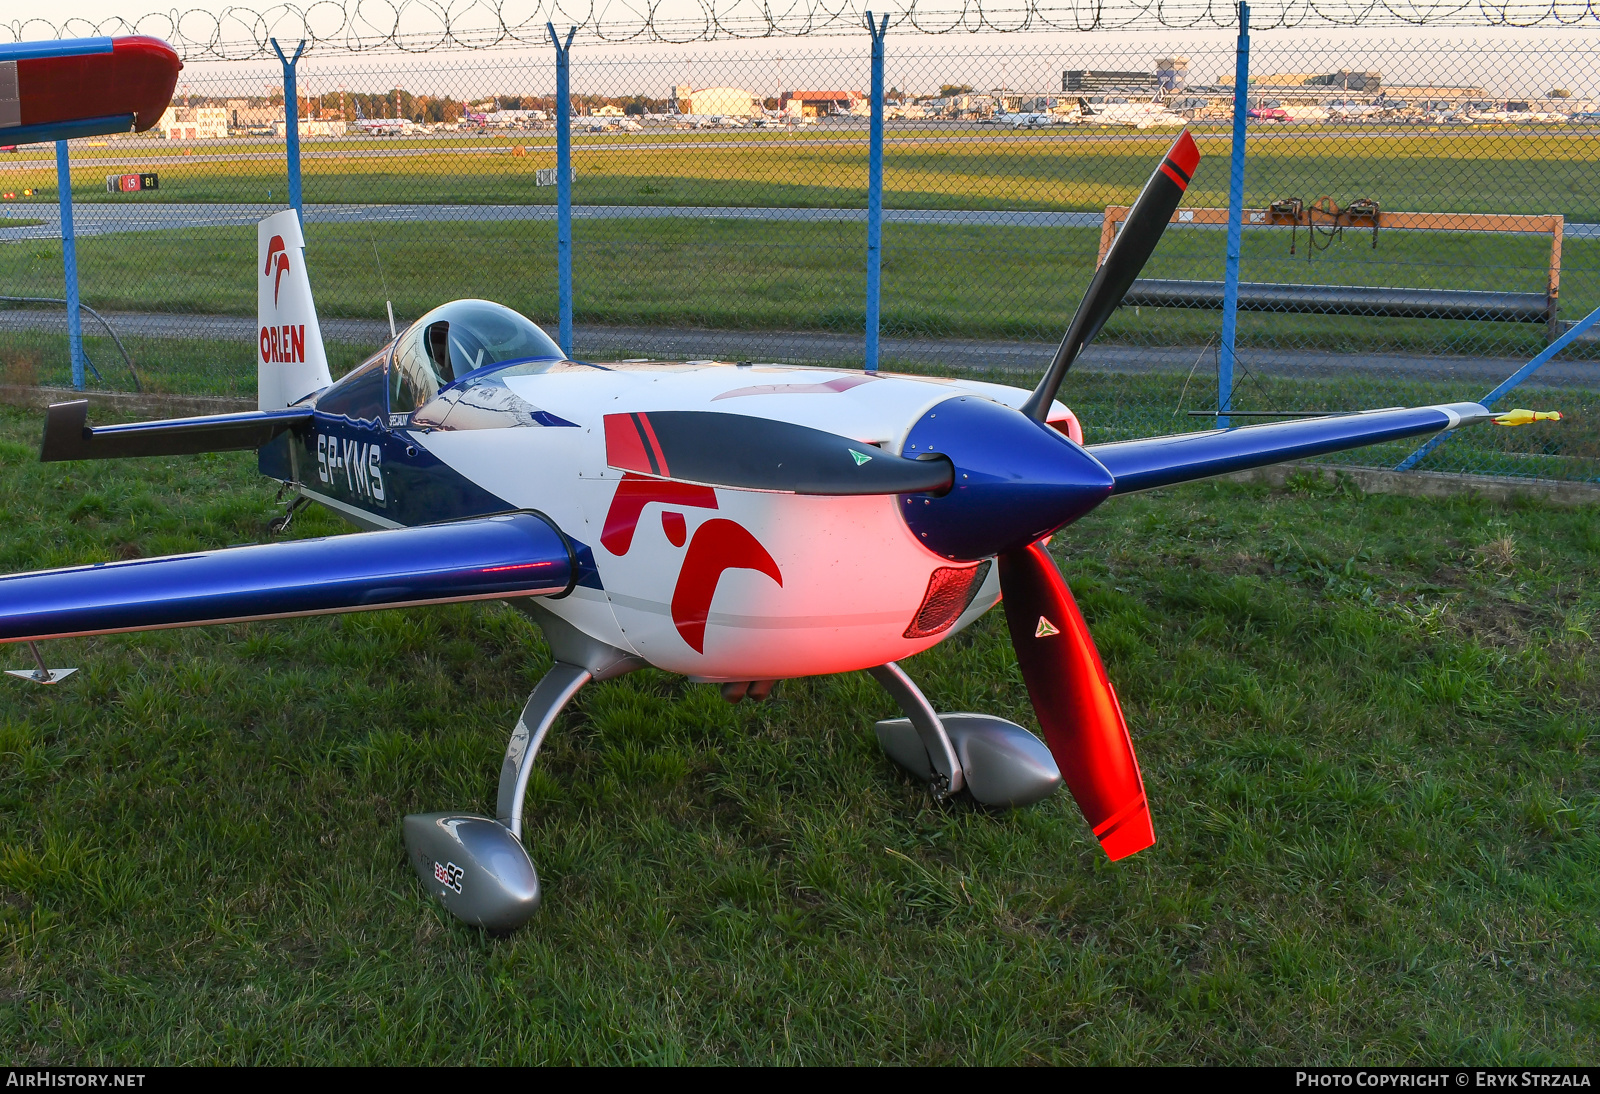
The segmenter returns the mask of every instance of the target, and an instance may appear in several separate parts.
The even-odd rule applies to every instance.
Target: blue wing
[[[1422,436],[1490,420],[1495,415],[1478,403],[1460,403],[1413,408],[1401,408],[1096,445],[1086,449],[1114,475],[1113,494],[1146,490],[1377,443]]]
[[[278,543],[11,575],[0,577],[0,642],[40,639],[504,597],[562,594],[570,589],[578,570],[571,542],[543,515],[522,512],[451,523]]]

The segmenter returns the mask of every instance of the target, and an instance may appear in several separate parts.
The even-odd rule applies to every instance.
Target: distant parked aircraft
[[[1331,103],[1326,106],[1328,114],[1331,118],[1346,120],[1376,116],[1382,112],[1383,108],[1375,104],[1347,101]]]
[[[362,113],[362,104],[355,104],[355,125],[359,130],[372,136],[401,136],[406,133],[421,133],[423,127],[414,122],[409,122],[404,118],[371,118]],[[468,114],[466,120],[472,120],[472,115]],[[483,115],[478,115],[478,120],[482,120]]]
[[[1080,119],[1087,124],[1124,125],[1142,129],[1157,126],[1170,126],[1181,127],[1187,124],[1187,119],[1170,111],[1158,100],[1131,102],[1124,98],[1115,98],[1105,102],[1092,105],[1081,96],[1078,100]]]
[[[1062,123],[1065,117],[1045,112],[1025,112],[1023,113],[1010,113],[1000,116],[996,119],[1007,123],[1014,129],[1031,129],[1051,126]]]

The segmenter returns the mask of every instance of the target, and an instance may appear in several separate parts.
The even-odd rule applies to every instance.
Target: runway
[[[94,202],[74,205],[74,227],[78,238],[112,234],[250,226],[285,207],[270,203],[181,203],[130,205]],[[337,204],[305,205],[304,212],[308,224],[554,221],[557,210],[553,204]],[[578,205],[572,211],[575,220],[715,219],[778,222],[866,224],[866,209],[767,207]],[[885,209],[885,224],[1054,229],[1101,227],[1101,212],[1059,212],[1020,210],[959,210]],[[0,215],[35,220],[40,224],[0,229],[0,243],[60,238],[59,207],[54,204],[37,203],[20,206],[0,206]],[[1566,224],[1566,239],[1600,239],[1600,224]],[[1223,225],[1179,225],[1187,230],[1223,230]],[[1246,226],[1250,230],[1277,230],[1266,226]]]
[[[74,206],[74,229],[78,238],[111,234],[253,225],[284,207],[276,204],[153,204],[135,207],[83,202]],[[557,213],[555,205],[361,205],[305,205],[307,224],[554,221]],[[865,209],[710,206],[643,206],[591,205],[573,207],[574,220],[651,219],[710,219],[821,223],[829,222],[866,223]],[[1099,213],[990,210],[884,210],[887,224],[1045,228],[1099,228],[1102,218]],[[33,204],[10,215],[42,221],[38,225],[0,229],[0,242],[61,238],[58,207]]]
[[[574,332],[574,356],[598,361],[634,358],[673,360],[787,361],[861,366],[862,335],[830,332],[757,332],[579,325]],[[1295,378],[1362,377],[1440,382],[1461,382],[1490,389],[1524,363],[1513,359],[1246,349],[1238,355],[1243,369],[1256,375]],[[883,367],[938,364],[965,372],[1003,371],[1035,376],[1045,367],[1056,347],[1054,343],[885,337],[880,342]],[[1095,344],[1073,367],[1082,372],[1137,375],[1194,373],[1196,379],[1215,375],[1214,353],[1196,346],[1140,347]],[[109,313],[106,317],[123,338],[194,339],[253,343],[257,332],[253,317],[151,313]],[[1528,386],[1600,390],[1600,362],[1557,360],[1546,365]],[[329,318],[321,324],[326,340],[376,348],[389,338],[384,320]],[[0,309],[0,331],[66,332],[65,315],[58,311]],[[87,323],[87,335],[99,328]]]

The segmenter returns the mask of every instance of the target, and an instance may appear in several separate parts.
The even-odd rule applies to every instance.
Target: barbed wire
[[[307,42],[307,49],[330,53],[423,52],[548,45],[545,23],[578,28],[580,39],[608,43],[682,43],[723,40],[836,36],[862,34],[865,9],[890,14],[892,28],[925,35],[1166,29],[1222,30],[1238,25],[1233,0],[769,0],[313,0],[308,4],[280,4],[262,10],[230,5],[217,11],[173,9],[131,18],[49,20],[37,17],[0,23],[0,42],[106,35],[149,34],[170,42],[186,60],[241,60],[271,56],[270,39]],[[1600,25],[1600,0],[1259,0],[1251,9],[1252,29],[1431,26],[1539,28]]]

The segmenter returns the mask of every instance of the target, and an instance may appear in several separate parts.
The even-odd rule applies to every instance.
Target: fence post
[[[570,50],[576,28],[570,27],[564,45],[551,23],[547,22],[547,29],[556,51],[557,225],[559,303],[559,341],[562,351],[570,358],[573,351],[573,302],[570,121]]]
[[[60,219],[72,384],[76,390],[83,390],[86,384],[85,365],[80,305],[71,186],[70,161],[67,140],[57,140],[56,145]]]
[[[1249,6],[1242,2],[1237,5],[1239,24],[1237,44],[1229,194],[1226,268],[1224,288],[1221,339],[1218,360],[1218,428],[1229,428],[1236,353],[1236,332],[1242,239],[1243,202],[1249,74]]]
[[[877,22],[868,10],[864,20],[872,37],[871,60],[871,87],[869,145],[869,176],[867,218],[867,249],[865,343],[865,371],[870,374],[878,372],[879,358],[883,174],[884,116],[886,111],[884,69],[885,55],[884,40],[890,15],[886,14]]]
[[[282,65],[285,105],[286,149],[289,198],[289,204],[297,212],[303,231],[304,219],[302,204],[301,163],[298,122],[297,63],[303,52],[306,43],[302,39],[291,58],[286,58],[276,39],[271,37],[270,42]]]

